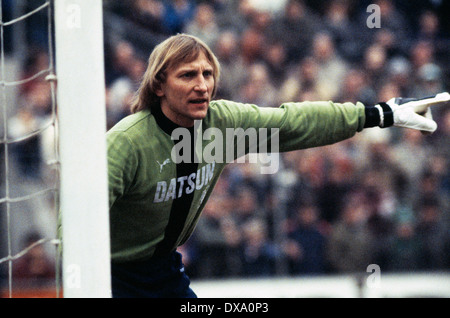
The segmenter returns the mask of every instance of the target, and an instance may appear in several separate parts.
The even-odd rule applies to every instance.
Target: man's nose
[[[195,86],[194,87],[195,90],[201,92],[206,92],[207,90],[206,80],[205,79],[203,75],[200,75],[197,80],[197,82]]]

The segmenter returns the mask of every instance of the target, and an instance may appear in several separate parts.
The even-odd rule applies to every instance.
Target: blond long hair
[[[203,41],[196,37],[185,34],[178,34],[170,37],[161,43],[157,45],[151,54],[148,61],[148,66],[140,85],[131,103],[131,112],[134,113],[146,109],[150,110],[155,107],[160,107],[160,99],[155,92],[166,79],[167,74],[167,70],[182,63],[187,63],[196,59],[201,52],[203,52],[213,67],[214,86],[212,96],[213,98],[216,92],[220,74],[220,66],[216,57],[212,51]]]

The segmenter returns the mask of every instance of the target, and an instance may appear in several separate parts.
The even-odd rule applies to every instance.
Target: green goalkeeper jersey
[[[197,138],[193,137],[192,140],[199,140],[192,149],[196,149],[193,160],[178,161],[174,150],[182,138],[174,138],[177,127],[162,114],[161,110],[151,111],[141,111],[126,117],[107,132],[111,246],[112,261],[120,262],[150,258],[155,255],[166,255],[185,242],[193,232],[201,212],[226,164],[230,162],[222,156],[223,160],[204,160],[201,152],[211,146],[212,138]],[[211,102],[207,115],[201,122],[200,129],[206,133],[209,127],[223,132],[223,148],[227,149],[230,140],[225,137],[228,132],[238,129],[245,131],[249,129],[268,129],[269,140],[271,128],[278,131],[277,140],[279,152],[283,152],[331,144],[351,137],[364,127],[365,113],[363,104],[323,102],[286,103],[277,108],[269,108],[221,100]],[[244,152],[250,152],[252,144],[246,143]],[[219,147],[215,147],[213,154],[217,155]],[[179,154],[179,159],[184,153],[186,147]],[[194,128],[189,131],[195,136]],[[236,151],[235,157],[242,154]]]

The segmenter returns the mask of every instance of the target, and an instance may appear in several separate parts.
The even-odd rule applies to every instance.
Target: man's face
[[[161,108],[163,113],[173,122],[183,127],[190,127],[194,125],[194,121],[203,119],[206,115],[213,90],[215,82],[213,74],[213,67],[202,51],[196,60],[190,62],[180,64],[167,70],[166,80],[156,92],[157,96],[161,97]]]

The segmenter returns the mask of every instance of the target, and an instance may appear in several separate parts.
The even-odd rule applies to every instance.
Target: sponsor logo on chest
[[[213,162],[205,165],[189,175],[175,178],[171,178],[170,180],[162,181],[157,182],[155,194],[153,202],[158,203],[167,201],[182,197],[185,194],[190,194],[194,191],[203,189],[205,187],[209,187],[209,182],[213,179],[215,167],[215,162]]]

